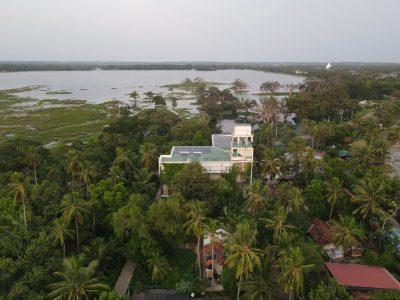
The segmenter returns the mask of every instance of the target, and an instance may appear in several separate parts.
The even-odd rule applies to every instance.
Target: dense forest
[[[48,149],[34,141],[11,139],[0,141],[0,299],[120,299],[112,290],[125,260],[133,261],[136,267],[129,288],[130,293],[137,293],[149,287],[175,289],[179,294],[202,293],[210,283],[204,279],[200,262],[201,239],[205,233],[213,235],[219,227],[229,233],[224,244],[225,264],[221,280],[224,289],[219,295],[247,299],[351,299],[350,293],[325,274],[323,249],[306,233],[314,218],[330,221],[334,243],[344,248],[344,261],[355,261],[351,254],[354,240],[358,240],[364,251],[358,263],[385,267],[400,280],[400,256],[395,239],[391,238],[392,220],[399,217],[400,184],[393,154],[400,149],[400,76],[384,76],[374,71],[352,72],[345,70],[330,71],[314,70],[302,85],[278,98],[279,84],[268,82],[261,86],[261,99],[259,103],[238,97],[247,84],[237,79],[232,90],[222,90],[200,84],[196,87],[200,114],[191,118],[181,117],[168,110],[161,100],[155,109],[146,109],[134,114],[129,107],[124,106],[118,119],[87,143],[77,142]],[[158,156],[169,152],[174,145],[211,145],[211,134],[219,132],[218,121],[228,118],[253,124],[255,156],[253,179],[237,184],[235,167],[219,179],[212,179],[198,163],[189,164],[175,170],[170,179],[170,197],[159,198]],[[373,299],[393,299],[400,296],[392,292],[378,293],[372,295]]]

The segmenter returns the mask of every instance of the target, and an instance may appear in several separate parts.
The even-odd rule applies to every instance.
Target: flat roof
[[[400,290],[400,284],[397,280],[387,269],[380,267],[356,264],[334,263],[330,263],[328,262],[324,264],[334,278],[335,278],[339,285],[343,285],[349,287],[361,288],[370,289],[377,289]]]
[[[215,147],[221,148],[225,150],[226,149],[230,149],[231,145],[232,136],[227,134],[213,134],[212,137],[212,145]]]
[[[216,161],[230,161],[230,152],[226,150],[223,150],[219,148],[211,146],[173,146],[172,150],[170,155],[163,155],[160,157],[162,163],[185,162],[193,162]]]

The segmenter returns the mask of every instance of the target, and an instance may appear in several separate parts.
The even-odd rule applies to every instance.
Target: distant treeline
[[[66,63],[60,62],[0,62],[0,72],[40,71],[86,71],[99,69],[104,70],[189,70],[208,71],[232,69],[246,69],[301,75],[305,75],[325,70],[325,63],[220,63],[216,62],[210,63],[122,63],[107,63],[103,62],[87,63],[76,63],[70,62]],[[400,64],[382,63],[334,63],[334,69],[341,70],[348,70],[368,72],[393,73],[400,73]]]

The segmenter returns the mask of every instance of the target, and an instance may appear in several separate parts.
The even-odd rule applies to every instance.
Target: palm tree
[[[280,174],[280,160],[276,158],[275,152],[271,149],[267,148],[262,152],[260,168],[261,174],[265,177],[269,179],[274,179],[276,175]]]
[[[305,264],[305,260],[300,248],[298,247],[290,247],[289,249],[281,252],[277,260],[276,265],[279,269],[280,273],[278,277],[278,283],[281,287],[284,293],[289,293],[289,299],[293,299],[293,292],[297,295],[302,295],[304,288],[304,274],[312,270],[316,266],[313,264]]]
[[[85,267],[83,256],[73,257],[64,259],[63,264],[63,271],[59,272],[55,272],[55,275],[60,277],[59,281],[48,286],[52,290],[47,296],[52,299],[67,299],[71,300],[92,299],[101,292],[110,288],[107,285],[99,282],[99,278],[95,277],[98,265],[98,261],[92,261]]]
[[[301,211],[305,211],[309,208],[305,205],[305,201],[302,195],[302,193],[301,189],[285,184],[282,187],[286,188],[283,192],[283,196],[281,200],[284,203],[287,210],[289,212],[299,213]]]
[[[356,222],[353,216],[344,215],[346,216],[339,216],[339,221],[333,221],[332,228],[333,235],[332,239],[335,245],[343,247],[344,255],[347,255],[355,243],[357,239],[364,238],[364,232]]]
[[[33,169],[35,183],[36,187],[38,183],[37,180],[37,173],[36,171],[38,163],[39,165],[40,158],[39,154],[36,148],[32,147],[28,147],[25,152],[25,159],[29,166],[31,166]]]
[[[336,206],[338,201],[343,194],[343,188],[342,183],[338,177],[333,177],[331,180],[325,183],[327,192],[327,202],[330,204],[331,208],[329,216],[329,220],[331,220],[332,215],[334,206]]]
[[[203,231],[203,225],[206,218],[205,215],[204,202],[197,201],[192,203],[189,208],[190,209],[188,215],[189,220],[183,225],[186,229],[187,233],[193,233],[197,239],[197,260],[199,271],[199,275],[200,279],[202,276],[201,257],[200,259],[201,254],[200,249],[200,243]]]
[[[390,205],[386,195],[386,186],[381,182],[377,180],[367,179],[365,180],[360,180],[360,184],[355,187],[354,192],[355,196],[352,198],[352,202],[361,205],[352,213],[360,214],[363,219],[365,219],[373,214],[379,214],[383,212],[382,207]]]
[[[91,241],[89,245],[83,247],[83,251],[88,259],[92,260],[96,260],[100,262],[104,258],[107,253],[107,250],[108,246],[104,239],[102,238],[95,238],[95,239]]]
[[[158,176],[157,175],[153,173],[151,173],[147,170],[142,168],[143,169],[138,169],[135,173],[133,177],[133,181],[132,185],[135,192],[144,194],[151,195],[155,194],[156,190],[156,184],[154,179]]]
[[[88,197],[88,187],[92,180],[96,175],[96,173],[93,167],[86,165],[88,164],[83,163],[79,171],[79,177],[84,185],[86,190],[86,194]]]
[[[238,281],[237,299],[241,298],[240,297],[240,293],[241,289],[242,281],[257,268],[261,266],[260,256],[261,254],[260,250],[254,247],[256,243],[257,230],[252,228],[248,222],[241,224],[237,225],[235,232],[230,237],[228,241],[226,249],[227,249],[228,256],[225,262],[229,269],[235,268],[236,270],[235,276]]]
[[[154,144],[148,143],[144,143],[146,144],[141,145],[140,150],[141,161],[140,162],[142,167],[146,169],[148,171],[153,171],[157,169],[158,157],[157,150]]]
[[[389,134],[389,139],[393,144],[394,142],[394,146],[393,153],[391,159],[391,163],[393,166],[394,162],[395,156],[397,152],[398,147],[400,143],[400,127],[399,127],[394,130],[394,131]]]
[[[61,178],[61,171],[58,165],[54,163],[51,163],[46,169],[47,174],[51,179],[52,177],[53,182],[55,182]]]
[[[83,201],[81,197],[76,193],[65,194],[61,204],[63,213],[62,217],[66,222],[70,222],[73,220],[75,225],[75,229],[77,245],[77,249],[78,255],[80,251],[79,234],[79,225],[84,223],[84,215],[89,214],[89,210],[87,208],[87,203]]]
[[[26,181],[22,181],[21,178],[22,178],[22,174],[21,174],[17,172],[11,174],[11,181],[8,185],[14,195],[14,200],[17,204],[17,202],[21,202],[23,211],[23,217],[25,230],[27,231],[27,219],[26,204],[27,198]]]
[[[66,250],[65,243],[68,238],[72,238],[74,232],[72,229],[68,229],[68,225],[65,221],[65,220],[61,218],[58,218],[53,221],[53,225],[52,229],[50,233],[50,238],[53,240],[54,244],[60,244],[62,248],[63,253],[63,257],[65,257]]]
[[[158,281],[162,280],[168,275],[169,265],[167,259],[163,256],[161,256],[158,252],[157,255],[152,256],[147,262],[148,266],[151,271],[152,275],[152,282],[155,282],[157,288],[157,285]]]
[[[66,163],[65,170],[72,176],[72,180],[74,183],[75,179],[75,174],[78,170],[78,169],[81,164],[81,160],[78,153],[75,149],[74,149],[67,151],[66,159]]]
[[[86,203],[87,209],[90,211],[92,219],[92,237],[93,235],[95,230],[96,222],[96,211],[101,205],[100,201],[99,201],[95,195],[91,195],[93,196],[89,197]]]
[[[133,164],[128,154],[123,148],[119,147],[117,147],[116,150],[116,156],[114,160],[114,164],[119,167],[123,169],[121,170],[129,170],[132,166]]]
[[[212,288],[214,285],[214,263],[215,257],[214,252],[215,244],[219,242],[219,238],[217,234],[218,226],[218,222],[214,219],[210,219],[205,223],[204,228],[204,232],[208,237],[210,240],[211,250],[211,254],[212,274]]]
[[[254,215],[258,213],[262,213],[266,208],[266,201],[264,195],[264,189],[261,180],[258,179],[253,181],[247,189],[245,194],[246,202],[245,200],[245,205],[247,209],[250,213]]]
[[[282,236],[286,234],[289,229],[293,229],[295,227],[286,223],[287,219],[287,212],[283,206],[281,206],[275,211],[270,219],[265,219],[265,228],[273,231],[273,234],[274,240],[280,239]]]
[[[312,149],[308,149],[307,153],[304,155],[302,157],[300,161],[300,170],[305,177],[307,186],[308,184],[308,180],[309,176],[314,170],[314,154]]]
[[[269,259],[264,258],[262,261],[262,267],[249,276],[248,280],[243,283],[243,288],[244,292],[243,297],[244,299],[253,300],[273,300],[277,299],[279,294],[277,285],[275,280],[276,276],[274,271],[273,266]]]

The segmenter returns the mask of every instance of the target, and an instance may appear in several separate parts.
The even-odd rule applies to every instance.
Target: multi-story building
[[[174,146],[169,155],[161,155],[159,158],[159,169],[160,175],[164,170],[166,165],[171,164],[186,164],[194,162],[198,162],[212,177],[217,177],[229,171],[233,166],[237,166],[242,173],[248,168],[252,168],[254,151],[253,146],[253,137],[251,124],[235,124],[232,134],[212,134],[212,146]]]

